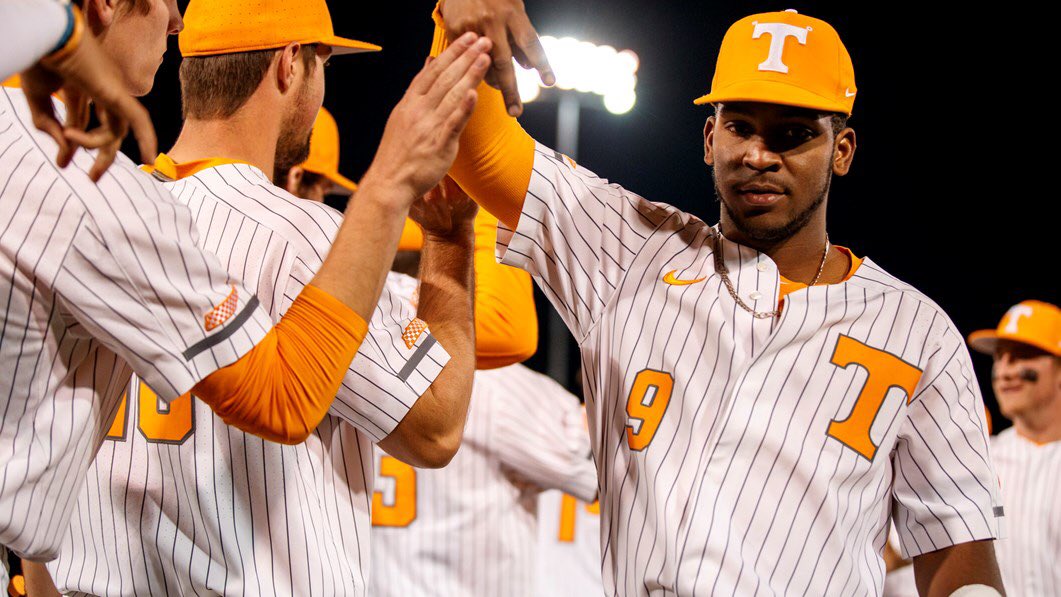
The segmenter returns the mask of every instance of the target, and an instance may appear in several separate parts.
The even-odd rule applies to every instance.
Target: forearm
[[[342,302],[366,321],[370,320],[378,301],[401,237],[408,209],[400,209],[394,206],[409,205],[415,197],[411,195],[412,191],[383,180],[376,180],[370,168],[363,179],[356,198],[347,206],[341,227],[324,262],[311,283]]]
[[[522,270],[497,263],[495,252],[497,219],[481,209],[475,220],[475,248],[474,252],[475,284],[475,327],[477,369],[494,369],[521,362],[531,357],[536,350],[538,341],[538,326],[533,293],[533,283],[529,275]]]
[[[457,155],[449,175],[478,203],[512,229],[517,227],[533,168],[535,142],[507,112],[501,93],[482,82],[477,88],[478,100],[475,109],[461,137]],[[439,11],[435,10],[436,28],[432,55],[437,56],[446,46],[446,38]]]
[[[56,50],[71,29],[70,14],[67,8],[56,0],[4,0],[0,5],[0,23],[4,23],[3,34],[0,38],[0,81],[27,69],[48,53]]]
[[[993,547],[994,540],[987,540],[964,543],[913,557],[913,563],[917,587],[921,597],[949,597],[957,590],[966,585],[982,585],[993,588],[1003,595],[1005,594]]]
[[[52,578],[45,565],[45,564],[26,560],[22,560],[23,576],[25,580],[26,595],[29,597],[58,597],[60,594],[54,583]]]

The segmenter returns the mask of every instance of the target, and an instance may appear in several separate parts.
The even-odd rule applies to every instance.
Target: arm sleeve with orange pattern
[[[457,156],[449,174],[476,202],[511,228],[516,230],[530,180],[534,162],[535,142],[506,111],[500,92],[481,82],[478,89],[478,101],[474,112],[461,137]],[[447,42],[440,11],[437,7],[433,15],[436,24],[431,56],[437,56],[446,48]]]
[[[281,319],[255,347],[236,362],[211,374],[193,388],[193,393],[211,407],[225,423],[272,441],[288,444],[300,443],[312,432],[327,413],[343,379],[367,331],[367,323],[339,300],[313,286],[306,286]]]
[[[498,220],[485,210],[480,210],[475,221],[474,267],[476,275],[475,294],[475,313],[477,369],[493,369],[521,362],[533,355],[537,348],[538,326],[533,294],[533,285],[530,275],[523,270],[497,263],[495,252]]]

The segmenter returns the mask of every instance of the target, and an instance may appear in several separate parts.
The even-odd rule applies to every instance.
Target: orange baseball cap
[[[799,14],[794,10],[753,15],[742,19],[731,26],[724,37],[718,57],[710,93],[695,100],[696,104],[739,101],[772,103],[851,115],[856,92],[853,66],[850,56],[834,28],[824,21]]]
[[[191,0],[184,15],[185,26],[179,37],[180,50],[183,57],[218,55],[280,48],[294,42],[305,44],[320,43],[331,47],[335,55],[382,50],[378,45],[335,36],[326,0]]]
[[[1010,308],[1002,318],[997,328],[993,330],[981,330],[971,333],[967,341],[975,351],[987,354],[994,354],[998,340],[1009,340],[1034,346],[1056,356],[1061,356],[1061,309],[1052,304],[1034,300],[1026,300]]]
[[[309,158],[300,166],[305,170],[324,176],[333,183],[333,187],[329,192],[334,194],[349,195],[357,190],[357,184],[351,180],[339,173],[339,132],[335,119],[323,106],[319,111],[312,129]]]

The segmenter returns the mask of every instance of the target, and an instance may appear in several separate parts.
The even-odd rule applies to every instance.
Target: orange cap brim
[[[319,40],[318,43],[331,46],[333,55],[340,55],[357,53],[381,51],[382,47],[374,44],[335,36]]]
[[[820,96],[796,86],[774,81],[761,81],[752,80],[738,82],[698,98],[693,103],[700,105],[712,103],[744,101],[777,104],[830,112],[837,112],[849,115],[851,114],[855,97],[852,95],[847,102],[841,102]]]
[[[1023,344],[1037,348],[1056,356],[1061,356],[1061,349],[1051,346],[1046,342],[1042,342],[1032,338],[1003,335],[998,334],[997,330],[990,329],[986,330],[979,330],[970,334],[967,340],[971,348],[983,354],[994,355],[997,344],[999,340],[1006,340]]]
[[[358,187],[355,182],[337,172],[328,171],[310,166],[302,165],[303,169],[325,177],[333,183],[333,187],[328,193],[348,196],[357,191]]]

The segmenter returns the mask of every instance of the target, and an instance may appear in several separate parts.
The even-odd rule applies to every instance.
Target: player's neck
[[[1013,418],[1014,427],[1017,433],[1022,437],[1037,444],[1044,444],[1061,441],[1061,397],[1046,407],[1021,414]]]
[[[814,279],[822,265],[822,257],[827,237],[825,225],[824,210],[810,222],[790,237],[777,241],[764,241],[750,238],[741,232],[723,212],[721,227],[726,239],[754,249],[767,255],[777,265],[780,275],[789,280],[806,283]],[[819,281],[823,283],[834,283],[843,279],[847,274],[851,264],[845,255],[834,247],[830,252]]]
[[[178,163],[204,159],[217,158],[242,161],[258,167],[272,179],[280,125],[275,118],[260,118],[242,109],[237,114],[225,119],[203,120],[189,119],[185,121],[180,134],[172,149],[168,153],[169,157]]]

